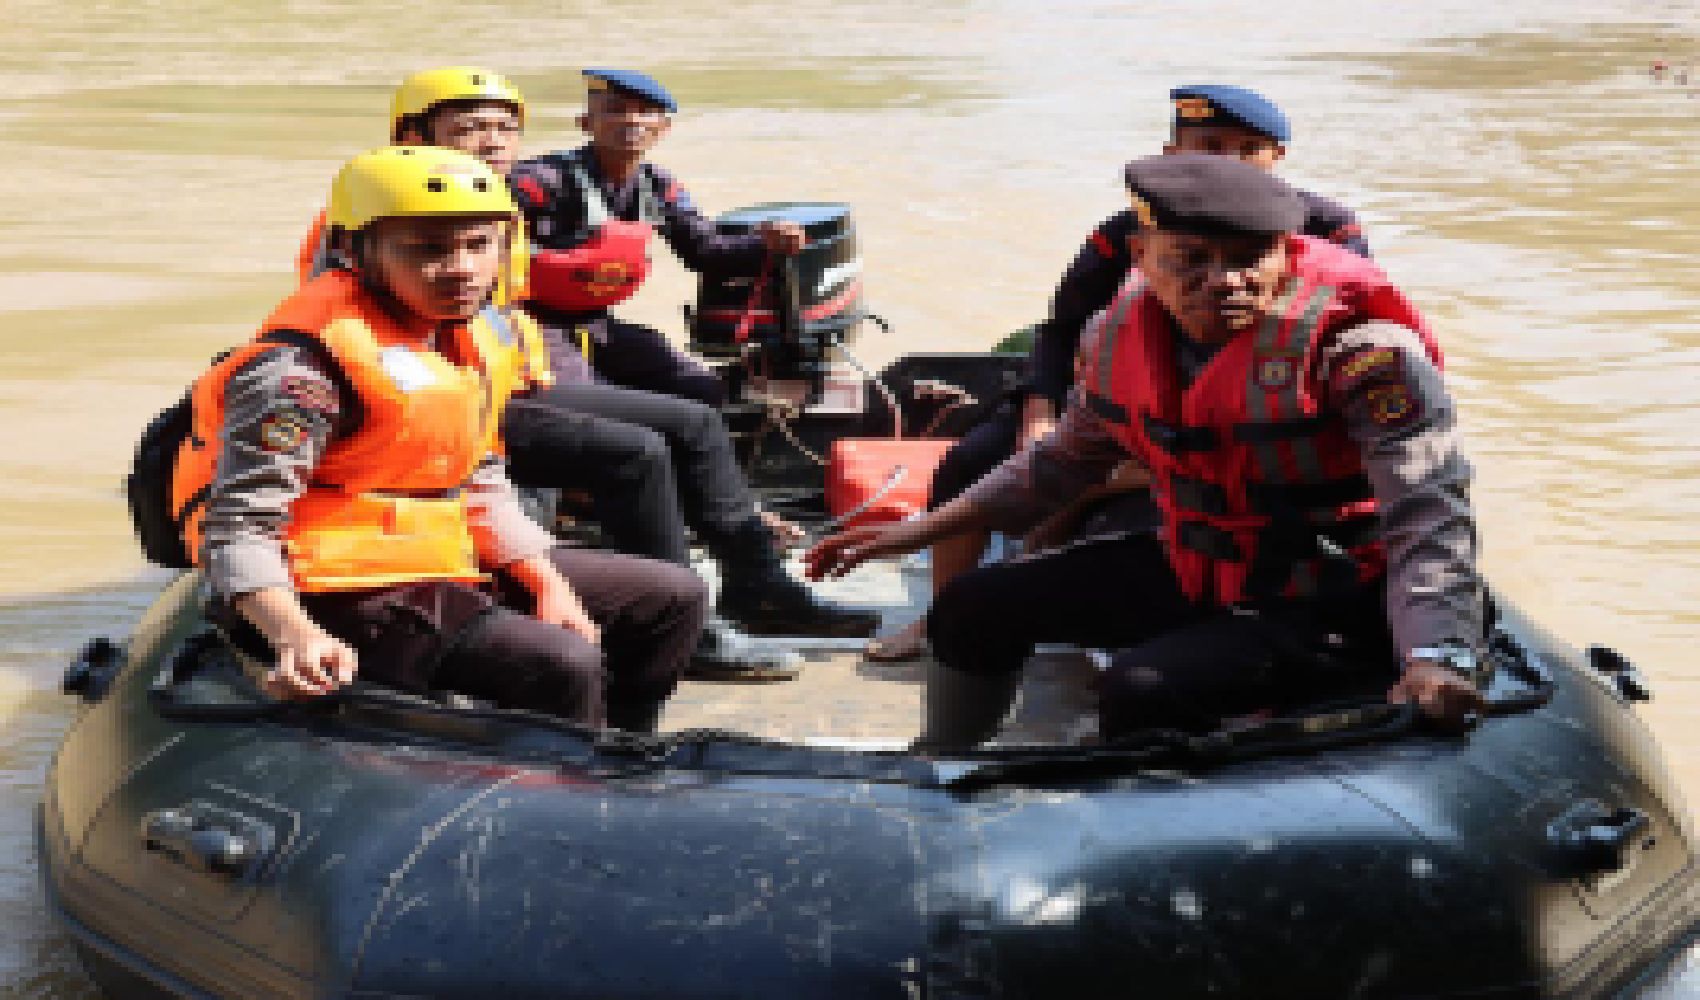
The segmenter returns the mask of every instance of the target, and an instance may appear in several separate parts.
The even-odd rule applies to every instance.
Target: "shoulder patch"
[[[1348,356],[1340,365],[1338,377],[1344,380],[1356,381],[1379,375],[1393,375],[1400,372],[1399,352],[1391,347],[1375,347],[1356,352]]]
[[[304,376],[291,375],[282,379],[280,386],[281,392],[305,409],[330,416],[339,414],[339,404],[335,388],[328,382]]]
[[[305,416],[293,410],[283,410],[268,414],[259,424],[258,433],[260,447],[267,452],[284,454],[297,452],[308,440],[309,430]]]
[[[1366,395],[1369,407],[1369,418],[1378,425],[1388,427],[1406,426],[1421,416],[1422,408],[1418,399],[1403,382],[1372,387]]]

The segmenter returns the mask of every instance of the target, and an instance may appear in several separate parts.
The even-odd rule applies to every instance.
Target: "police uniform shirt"
[[[1107,306],[1133,265],[1127,240],[1138,226],[1132,211],[1122,210],[1101,223],[1082,246],[1053,294],[1049,316],[1040,326],[1031,352],[1031,392],[1050,398],[1060,411],[1073,381],[1073,365],[1082,329],[1092,315]],[[1345,206],[1302,189],[1295,189],[1305,206],[1306,215],[1300,233],[1336,243],[1370,259],[1371,252],[1354,212]]]
[[[570,241],[584,228],[585,202],[573,182],[562,156],[575,158],[598,189],[611,216],[628,221],[639,221],[640,185],[651,186],[660,216],[655,228],[689,269],[715,275],[749,275],[759,272],[766,254],[764,239],[758,234],[723,234],[698,210],[689,194],[667,170],[645,161],[624,184],[616,187],[604,174],[589,145],[567,154],[553,154],[521,161],[513,170],[510,183],[537,245],[547,249],[570,249]]]
[[[256,356],[231,374],[225,392],[225,418],[216,470],[204,505],[200,562],[213,597],[230,598],[265,588],[294,589],[283,544],[292,504],[302,495],[331,438],[348,431],[349,400],[319,360],[297,347],[281,346]],[[475,546],[482,566],[499,566],[550,550],[554,537],[524,514],[499,458],[490,455],[464,484],[464,492]]]
[[[1482,582],[1477,569],[1477,533],[1467,491],[1472,470],[1460,450],[1453,404],[1438,372],[1414,332],[1389,322],[1369,322],[1338,332],[1322,347],[1313,380],[1325,412],[1340,413],[1350,439],[1356,442],[1379,504],[1383,538],[1387,549],[1387,612],[1398,650],[1477,639],[1483,631]],[[1089,488],[1098,485],[1128,456],[1110,428],[1075,392],[1054,433],[1012,457],[964,493],[964,500],[989,518],[993,527],[1021,533]],[[1105,317],[1100,312],[1088,325],[1082,350],[1095,355]]]

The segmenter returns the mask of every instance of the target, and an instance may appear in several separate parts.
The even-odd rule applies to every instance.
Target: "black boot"
[[[918,752],[944,753],[972,749],[996,735],[1014,703],[1022,678],[1021,672],[972,674],[935,662],[928,665],[925,680],[923,731],[910,748]]]
[[[686,677],[695,680],[737,683],[763,683],[795,679],[799,672],[800,658],[792,652],[770,652],[751,649],[725,621],[712,620],[706,624],[685,672]]]
[[[707,539],[709,550],[721,566],[721,583],[716,611],[751,635],[851,638],[868,637],[881,623],[877,612],[843,607],[817,598],[803,583],[792,577],[783,565],[769,529],[754,517],[724,537]]]

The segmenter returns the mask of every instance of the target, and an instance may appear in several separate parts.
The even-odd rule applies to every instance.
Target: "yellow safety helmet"
[[[391,140],[399,139],[399,133],[405,119],[428,114],[436,105],[449,101],[493,101],[513,105],[523,127],[525,114],[525,102],[519,90],[501,75],[479,67],[453,66],[421,71],[406,78],[394,94],[391,109]]]
[[[513,217],[519,212],[505,181],[479,158],[447,148],[422,146],[390,146],[362,153],[345,164],[334,179],[327,209],[327,224],[349,231],[359,231],[377,219],[399,217]]]

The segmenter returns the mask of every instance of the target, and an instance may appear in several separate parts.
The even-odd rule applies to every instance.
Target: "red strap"
[[[1115,258],[1115,250],[1109,238],[1100,230],[1094,230],[1090,238],[1095,247],[1103,258],[1110,259]]]
[[[736,326],[734,333],[734,342],[739,345],[746,343],[754,323],[757,306],[766,288],[769,277],[773,253],[769,252],[764,255],[760,271],[756,280],[753,284],[750,296]]]

